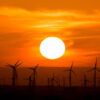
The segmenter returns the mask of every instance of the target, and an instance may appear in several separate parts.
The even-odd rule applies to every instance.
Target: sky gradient
[[[74,60],[75,66],[93,66],[96,57],[98,57],[98,67],[100,64],[100,12],[100,1],[98,0],[83,0],[85,1],[79,0],[69,0],[71,1],[63,0],[59,1],[55,0],[40,0],[36,1],[30,0],[15,0],[17,1],[11,0],[0,0],[0,65],[3,66],[7,63],[13,63],[17,61],[15,60],[20,60],[25,64],[22,66],[33,66],[38,63],[42,66],[69,66]],[[46,59],[41,55],[39,50],[40,44],[45,38],[51,36],[53,36],[61,38],[64,42],[66,46],[66,51],[63,57],[60,58],[55,60],[50,60]]]

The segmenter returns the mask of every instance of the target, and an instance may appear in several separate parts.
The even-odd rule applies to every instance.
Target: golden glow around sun
[[[56,37],[47,37],[49,38],[44,39],[41,44],[40,47],[40,51],[43,56],[49,59],[56,59],[60,57],[64,54],[65,50],[65,46],[64,42],[60,39]]]

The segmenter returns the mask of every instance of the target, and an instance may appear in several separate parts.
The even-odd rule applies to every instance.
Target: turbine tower
[[[96,60],[94,68],[90,69],[88,72],[94,71],[94,75],[93,80],[94,81],[93,86],[96,87],[96,81],[97,71],[100,72],[100,71],[97,67],[97,57]]]
[[[72,68],[73,68],[73,61],[72,64],[69,70],[64,70],[67,72],[69,72],[69,87],[72,87],[72,73],[74,73],[75,75],[75,73]]]
[[[33,82],[32,77],[31,75],[27,78],[23,80],[28,80],[29,84],[28,82],[28,85],[30,89],[32,85],[32,80]]]
[[[86,89],[87,86],[87,82],[88,84],[89,80],[87,80],[86,74],[84,74],[84,86]]]
[[[63,82],[63,86],[65,89],[66,85],[66,80],[64,76],[62,78]]]
[[[8,64],[7,66],[11,68],[12,68],[12,86],[15,87],[16,85],[17,77],[18,79],[17,69],[22,63],[19,62],[21,61],[17,61],[15,64],[15,65]]]
[[[53,72],[53,75],[51,79],[51,84],[53,88],[55,84],[55,74]]]
[[[48,88],[50,85],[50,78],[48,76]]]
[[[33,68],[28,68],[33,71],[32,76],[33,74],[33,80],[32,85],[35,86],[36,86],[36,81],[37,69],[39,65],[38,64]]]

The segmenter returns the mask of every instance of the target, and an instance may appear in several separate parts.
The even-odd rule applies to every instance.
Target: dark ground
[[[7,87],[0,87],[0,98],[3,98],[0,100],[9,100],[7,99],[12,100],[100,100],[100,88],[91,88],[93,87],[87,88],[74,87],[72,88],[66,88],[50,87],[39,87],[31,88],[31,89],[28,87],[19,87],[13,88],[9,86],[5,86]]]

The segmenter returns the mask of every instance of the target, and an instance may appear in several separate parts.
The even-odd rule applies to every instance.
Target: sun
[[[40,51],[43,56],[48,59],[56,59],[61,57],[61,55],[62,57],[65,51],[65,46],[64,42],[60,39],[56,37],[49,37],[45,39],[41,42],[40,47]]]

